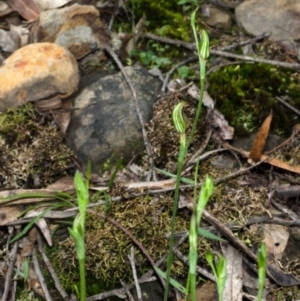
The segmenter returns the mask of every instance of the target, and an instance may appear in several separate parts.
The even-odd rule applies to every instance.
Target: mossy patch
[[[22,187],[32,187],[34,181],[38,182],[35,188],[44,187],[65,175],[67,167],[72,163],[72,152],[64,143],[64,137],[57,127],[49,122],[45,122],[45,124],[40,124],[41,116],[36,115],[31,104],[26,105],[15,109],[9,109],[6,114],[1,115],[0,120],[0,146],[2,166],[0,173],[0,185],[1,189],[16,189]]]
[[[290,135],[292,126],[300,121],[298,116],[290,110],[285,107],[276,100],[275,96],[287,96],[291,105],[300,105],[298,97],[299,91],[299,83],[300,81],[299,74],[293,70],[281,69],[275,66],[260,64],[246,64],[233,65],[221,68],[216,72],[208,75],[209,86],[208,90],[212,98],[216,100],[218,110],[223,113],[229,122],[235,129],[236,136],[242,136],[253,132],[257,130],[266,116],[273,110],[272,131],[278,134]]]
[[[190,23],[185,14],[182,13],[182,7],[178,5],[178,0],[161,1],[141,0],[134,0],[134,12],[137,20],[145,13],[147,18],[148,24],[147,26],[148,30],[153,31],[158,34],[162,36],[166,36],[180,39],[188,41],[189,37],[190,29]],[[128,4],[129,8],[132,4]]]

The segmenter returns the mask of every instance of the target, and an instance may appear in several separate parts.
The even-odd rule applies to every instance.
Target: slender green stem
[[[197,8],[191,15],[191,23],[197,47],[200,67],[199,66],[200,74],[200,92],[196,115],[194,119],[191,132],[187,144],[185,135],[187,124],[186,119],[182,111],[185,104],[183,101],[174,108],[172,116],[175,128],[178,133],[180,133],[180,148],[178,161],[176,181],[171,226],[171,233],[169,243],[169,253],[167,261],[166,284],[164,297],[164,301],[168,299],[171,268],[173,260],[173,248],[174,242],[175,222],[177,211],[179,196],[179,190],[181,178],[181,175],[184,163],[184,159],[187,152],[188,148],[192,141],[195,133],[200,116],[202,105],[203,96],[204,96],[206,60],[209,55],[209,38],[207,33],[205,30],[201,30],[201,42],[199,43],[195,25],[195,23]],[[194,211],[193,215],[194,221],[191,225],[190,236],[193,234],[190,240],[190,245],[193,244],[190,248],[190,261],[193,261],[193,266],[196,266],[197,260],[197,228],[196,221],[200,222],[200,219],[197,215],[197,211]],[[190,282],[192,300],[196,300],[196,296],[195,292],[196,288],[196,275],[195,268],[190,269],[188,282]]]
[[[191,274],[190,281],[190,300],[196,301],[196,274],[192,275]]]
[[[257,256],[258,258],[258,271],[259,287],[257,299],[259,301],[261,301],[263,297],[263,293],[265,282],[266,274],[267,256],[266,246],[265,243],[261,243],[260,247],[259,248]]]
[[[173,210],[172,215],[171,227],[171,231],[169,243],[169,254],[167,260],[166,282],[166,285],[164,295],[164,301],[167,301],[169,292],[169,285],[170,281],[171,267],[173,260],[173,250],[174,240],[175,226],[175,222],[177,211],[179,196],[179,191],[181,175],[184,159],[187,149],[186,145],[180,144],[180,149],[179,154],[177,171],[176,184],[174,196]]]
[[[86,280],[85,263],[85,258],[80,260],[79,261],[80,282],[80,295],[81,301],[85,301],[86,299]]]
[[[204,95],[205,81],[205,77],[200,79],[200,94],[197,108],[196,115],[193,122],[192,128],[187,144],[187,148],[189,147],[190,143],[191,143],[196,130],[197,125],[199,120],[202,106],[202,102]],[[205,73],[205,67],[206,61],[201,59],[200,62],[200,73]]]

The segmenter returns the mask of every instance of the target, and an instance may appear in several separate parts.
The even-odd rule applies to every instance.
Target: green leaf
[[[42,217],[48,212],[52,210],[57,208],[57,205],[44,210],[44,211],[32,219],[25,227],[22,231],[9,241],[9,245],[10,244],[18,240],[19,239],[29,231],[34,224]]]
[[[185,287],[184,287],[178,282],[174,279],[172,278],[170,278],[170,284],[171,284],[178,290],[184,294],[186,294],[186,291]],[[158,274],[165,279],[166,279],[166,273],[162,271],[162,270],[157,267],[154,266],[154,268],[157,273]]]
[[[267,252],[265,243],[261,243],[260,247],[259,247],[257,256],[258,258],[258,277],[259,287],[257,300],[262,300],[264,287],[265,283],[266,275],[267,257]]]
[[[110,190],[113,186],[115,179],[117,175],[117,173],[121,167],[123,160],[123,158],[120,158],[117,162],[116,166],[109,180],[109,183],[108,186]]]
[[[212,269],[216,277],[216,272],[213,260],[213,253],[212,255],[211,251],[207,250],[205,253],[205,256],[208,263]]]
[[[211,232],[203,228],[199,227],[198,230],[198,234],[209,239],[223,242],[225,242],[227,241],[217,236]]]
[[[80,233],[74,229],[68,228],[69,232],[72,237],[74,241],[76,246],[77,256],[78,260],[83,260],[85,257],[85,249],[84,240]]]
[[[81,220],[80,218],[82,228],[84,228],[85,222],[86,211],[88,203],[89,197],[89,189],[87,185],[88,182],[85,182],[82,177],[80,173],[80,172],[77,171],[75,175],[74,181],[76,189],[78,201],[79,211],[81,215]]]
[[[24,281],[26,282],[29,276],[29,263],[28,258],[24,258],[23,261],[23,271],[24,275],[23,273]]]
[[[199,225],[201,219],[202,213],[206,205],[209,200],[210,196],[212,195],[214,186],[212,178],[208,176],[206,176],[204,183],[201,188],[201,189],[198,200],[196,209],[197,215],[197,225]]]
[[[189,68],[186,66],[182,66],[177,69],[177,70],[180,78],[183,79],[188,77],[189,73]]]
[[[261,267],[265,267],[267,259],[267,254],[266,247],[265,243],[261,243],[260,248],[259,246],[257,257],[258,255],[258,264],[259,268]]]
[[[166,176],[176,179],[177,176],[167,171],[157,168],[155,168],[158,172]],[[191,185],[194,185],[194,181],[190,179],[183,177],[180,178],[181,182]]]

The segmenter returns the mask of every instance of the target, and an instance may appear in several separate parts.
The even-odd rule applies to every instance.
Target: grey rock
[[[144,148],[143,140],[140,122],[136,112],[135,104],[131,91],[126,82],[121,72],[105,76],[97,74],[91,74],[82,80],[78,95],[75,96],[74,107],[79,109],[74,111],[67,134],[67,143],[85,167],[90,159],[93,172],[99,172],[104,169],[104,164],[115,164],[121,157],[126,162]],[[161,83],[159,80],[151,76],[148,71],[139,65],[125,68],[136,90],[139,103],[145,123],[151,120],[152,114],[152,109],[160,89]]]
[[[298,0],[263,0],[265,1],[257,0],[243,1],[236,9],[235,12],[237,23],[245,29],[249,33],[255,36],[263,34],[265,32],[270,32],[271,34],[270,39],[275,41],[286,40],[296,40],[300,39],[300,8]]]
[[[242,138],[236,139],[238,140],[233,141],[232,146],[243,150],[250,151],[256,138],[257,134],[258,133],[253,133],[248,137]],[[264,151],[270,151],[272,150],[283,142],[285,141],[285,139],[274,134],[269,134],[266,141],[265,148],[264,146]]]
[[[231,27],[231,19],[230,15],[226,12],[215,7],[216,6],[210,5],[206,5],[205,7],[207,11],[206,22],[209,25],[216,28],[223,30],[229,30]]]

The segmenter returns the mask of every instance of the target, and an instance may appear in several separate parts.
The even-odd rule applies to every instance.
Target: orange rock
[[[21,48],[12,54],[9,58],[5,60],[3,64],[0,68],[0,111],[6,110],[7,108],[19,106],[31,101],[35,102],[42,99],[59,95],[64,99],[76,91],[79,81],[79,74],[77,62],[72,54],[68,50],[61,46],[53,43],[34,43]]]

